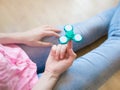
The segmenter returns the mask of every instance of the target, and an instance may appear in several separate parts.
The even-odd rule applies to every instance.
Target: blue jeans
[[[120,50],[120,46],[119,48],[120,42],[120,4],[119,6],[99,14],[84,22],[73,24],[76,33],[80,33],[83,37],[84,38],[83,42],[79,43],[77,43],[73,42],[73,49],[76,51],[90,44],[98,39],[108,33],[108,37],[106,41],[97,48],[80,57],[75,60],[73,64],[66,72],[62,74],[55,87],[54,90],[97,90],[99,86],[105,82],[109,77],[119,70],[120,66],[120,54],[119,56]],[[49,51],[51,47],[46,48],[40,47],[38,48],[21,45],[21,46],[26,52],[33,61],[34,62],[37,64],[38,72],[40,72],[44,71],[45,62],[49,53]],[[58,39],[54,37],[49,37],[51,38],[46,38],[45,41],[49,41],[54,43],[56,44],[58,43]],[[63,31],[59,34],[64,34],[62,25],[61,27],[58,27]]]

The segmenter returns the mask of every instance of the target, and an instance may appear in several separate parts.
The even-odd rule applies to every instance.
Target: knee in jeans
[[[115,37],[120,38],[120,25],[118,24],[113,24],[112,26],[111,24],[109,29],[108,36],[110,37]]]

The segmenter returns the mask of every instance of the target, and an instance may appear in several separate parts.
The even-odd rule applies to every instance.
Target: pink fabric
[[[24,51],[19,47],[15,45],[1,45],[0,43],[0,90],[31,90],[34,84],[37,82],[38,78],[36,72],[36,64],[32,62]]]

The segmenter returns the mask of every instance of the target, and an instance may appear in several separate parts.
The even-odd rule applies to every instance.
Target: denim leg
[[[112,8],[114,9],[110,9],[99,14],[98,14],[95,16],[83,22],[74,24],[73,25],[75,28],[75,33],[78,33],[82,35],[83,37],[83,41],[80,43],[73,42],[73,47],[74,51],[76,51],[92,43],[101,37],[107,34],[109,25],[113,15],[116,9],[117,8]]]
[[[61,77],[57,83],[54,90],[97,90],[110,76],[118,70],[119,70],[120,66],[120,57],[119,52],[120,54],[120,48],[119,46],[120,42],[116,41],[108,40],[105,42],[100,46],[94,50],[90,52],[83,56],[76,59],[73,64]]]
[[[96,90],[112,75],[120,69],[120,45],[119,47],[120,43],[120,6],[119,6],[116,11],[110,24],[109,27],[108,39],[102,44],[97,48],[86,54],[74,61],[73,65],[63,74],[57,83],[54,89],[55,90]]]
[[[73,42],[73,47],[74,51],[78,51],[77,50],[82,48],[90,44],[107,33],[108,27],[114,12],[115,12],[116,9],[114,8],[109,10],[108,10],[93,17],[91,19],[87,20],[84,22],[73,24],[75,33],[78,33],[82,35],[83,37],[83,41],[80,43]],[[49,53],[51,47],[36,47],[38,48],[34,47],[31,47],[23,45],[20,45],[20,46],[28,55],[31,59],[31,60],[37,64],[37,67],[38,73],[45,71],[44,70],[45,63]],[[48,41],[54,43],[54,44],[58,44],[58,39],[54,37],[49,37],[51,38],[45,38],[44,41]],[[59,27],[57,27],[63,31],[59,34],[64,35],[63,26]]]

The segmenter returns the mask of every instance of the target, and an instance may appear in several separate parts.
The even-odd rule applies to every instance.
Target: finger
[[[71,62],[72,63],[75,59],[77,55],[76,55],[72,49],[69,49],[68,52],[68,58],[69,62]]]
[[[77,55],[76,54],[73,50],[74,49],[70,49],[69,51],[69,55],[74,58],[76,58]]]
[[[73,45],[72,47],[72,41],[69,41],[67,45],[68,49],[72,49]]]
[[[52,43],[46,42],[42,42],[38,41],[36,44],[36,46],[42,46],[47,47],[48,46],[52,46]]]
[[[61,30],[54,28],[48,28],[49,31],[53,31],[58,33],[62,31]]]
[[[61,36],[57,33],[52,31],[45,31],[44,34],[44,36],[54,36],[59,37]]]
[[[65,56],[67,48],[67,45],[62,45],[60,52],[60,59],[63,59]]]
[[[47,29],[45,30],[57,32],[61,32],[61,30],[59,29],[57,29],[52,26],[48,25],[44,25],[43,27]]]
[[[44,25],[41,27],[46,28],[54,28],[52,26],[48,25]]]
[[[56,54],[56,45],[53,45],[50,52],[50,55],[55,56]]]
[[[76,54],[73,50],[74,49],[69,49],[68,54],[69,54],[69,58],[71,61],[75,61],[73,60],[75,59],[77,55]]]
[[[61,47],[60,43],[57,47],[56,52],[56,59],[59,60],[60,58],[60,53]]]
[[[75,57],[76,58],[77,55],[75,53],[72,48],[72,41],[69,41],[67,45],[68,49],[67,47],[67,52],[69,56],[71,59],[72,61]]]

